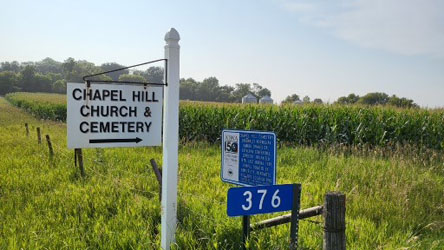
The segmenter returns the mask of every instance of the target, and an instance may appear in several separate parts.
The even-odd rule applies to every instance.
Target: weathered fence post
[[[54,153],[52,145],[50,138],[50,136],[48,135],[46,135],[46,140],[48,145],[49,153],[50,157],[53,157]]]
[[[83,163],[83,160],[82,149],[80,148],[76,148],[75,151],[75,157],[77,160],[79,167],[82,178],[83,176],[84,178],[85,174]]]
[[[41,134],[40,127],[37,127],[36,130],[37,132],[38,144],[41,144]]]
[[[323,213],[325,219],[323,249],[326,250],[346,250],[345,222],[345,215],[346,207],[345,194],[337,192],[330,192],[326,195],[324,208]]]
[[[159,184],[159,201],[161,201],[162,193],[162,173],[154,159],[151,159],[150,162],[152,166],[154,172],[156,176],[157,180]]]
[[[25,123],[26,132],[26,136],[29,137],[29,130],[28,123]]]

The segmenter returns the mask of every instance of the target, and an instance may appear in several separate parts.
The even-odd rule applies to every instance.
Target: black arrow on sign
[[[91,139],[90,138],[89,143],[131,143],[133,142],[138,143],[143,140],[142,139],[137,137],[136,138],[122,139]]]

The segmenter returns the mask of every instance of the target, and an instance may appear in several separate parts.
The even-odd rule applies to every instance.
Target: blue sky
[[[222,84],[232,85],[242,82],[256,82],[270,89],[273,97],[278,102],[293,93],[332,102],[339,97],[351,93],[362,94],[378,91],[414,99],[420,105],[430,107],[444,107],[444,2],[439,0],[293,0],[158,1],[1,1],[0,30],[1,34],[0,51],[0,61],[36,61],[48,57],[61,61],[69,57],[91,61],[95,63],[114,62],[129,65],[163,57],[164,33],[174,26],[181,34],[181,77],[192,77],[199,81],[210,76],[216,76]]]

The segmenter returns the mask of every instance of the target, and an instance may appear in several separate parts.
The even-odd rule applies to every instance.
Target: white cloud
[[[301,22],[330,30],[335,36],[363,47],[380,49],[399,54],[408,55],[427,55],[444,57],[444,1],[440,0],[335,0],[304,0],[295,1],[287,0],[281,2],[283,8],[298,15]]]

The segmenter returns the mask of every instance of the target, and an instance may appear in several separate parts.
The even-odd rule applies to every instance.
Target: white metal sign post
[[[179,33],[172,27],[165,35],[165,58],[128,67],[128,68],[166,60],[165,77],[165,84],[155,83],[131,82],[110,81],[104,82],[86,80],[87,77],[91,77],[107,73],[111,71],[85,76],[86,83],[68,83],[67,88],[68,107],[67,112],[68,148],[74,148],[79,159],[79,165],[83,174],[83,168],[81,152],[81,148],[94,148],[152,146],[161,146],[161,138],[162,100],[163,102],[163,164],[161,214],[161,249],[169,250],[171,245],[175,243],[175,237],[177,222],[177,186],[178,164],[179,118],[179,92],[180,58]],[[164,85],[164,94],[161,87],[152,85]],[[111,82],[115,84],[107,84]]]
[[[170,250],[170,245],[175,242],[175,236],[177,221],[177,185],[178,163],[179,115],[179,87],[180,53],[180,47],[178,43],[180,39],[179,33],[172,27],[170,31],[166,33],[165,38],[166,43],[165,50],[165,57],[168,61],[166,71],[166,75],[168,80],[168,84],[165,88],[164,105],[163,136],[163,163],[162,186],[162,196],[161,207],[162,211],[161,218],[161,247],[166,250]]]
[[[67,115],[68,148],[98,148],[121,147],[152,146],[160,146],[161,142],[162,96],[162,87],[158,87],[138,85],[118,84],[93,83],[88,86],[84,83],[67,83],[67,99],[68,104]]]

